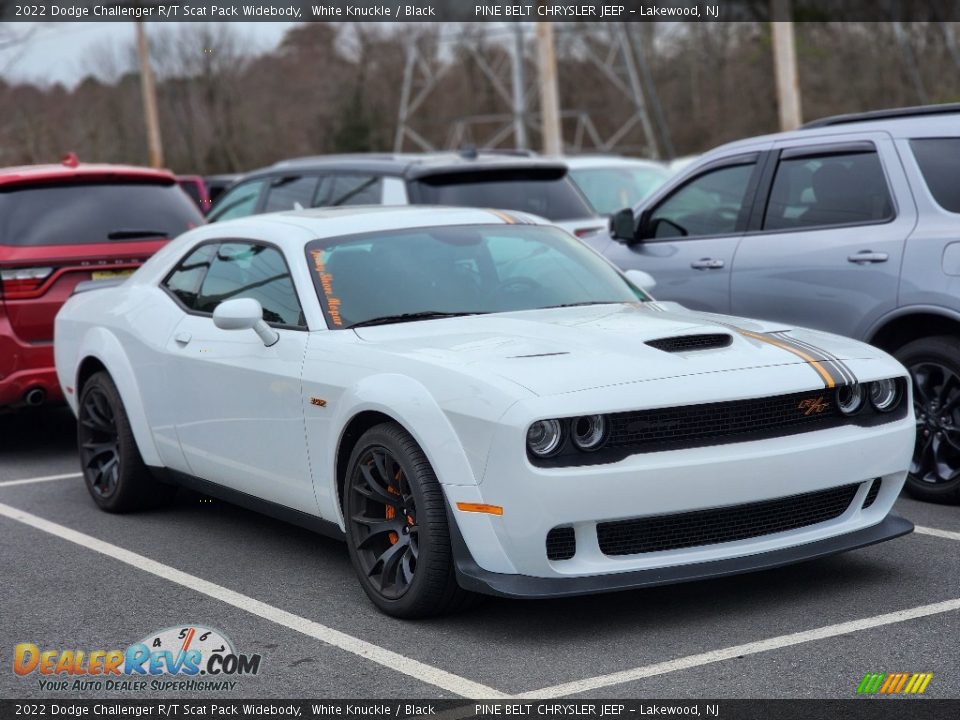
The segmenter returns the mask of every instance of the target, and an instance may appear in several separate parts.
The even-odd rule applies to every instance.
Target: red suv
[[[79,282],[98,279],[119,278],[129,274],[170,239],[188,229],[204,222],[200,213],[169,172],[136,167],[80,164],[70,155],[61,164],[0,168],[0,409],[62,400],[54,369],[53,342],[54,316]]]

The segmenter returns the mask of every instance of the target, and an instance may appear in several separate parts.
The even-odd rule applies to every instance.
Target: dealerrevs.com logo
[[[197,625],[165,628],[124,649],[43,649],[32,643],[20,643],[14,647],[13,671],[20,677],[36,677],[41,691],[194,691],[233,690],[239,682],[234,677],[245,675],[256,675],[260,669],[261,655],[238,653],[229,639],[219,631]]]

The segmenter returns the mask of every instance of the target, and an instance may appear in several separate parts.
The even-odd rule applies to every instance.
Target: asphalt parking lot
[[[11,671],[12,646],[26,641],[48,648],[121,648],[160,629],[192,623],[222,630],[240,651],[264,656],[259,674],[239,679],[236,689],[221,694],[237,698],[435,698],[521,696],[698,698],[821,697],[850,698],[866,672],[931,672],[934,676],[924,695],[943,699],[960,696],[960,509],[899,500],[897,511],[919,525],[921,533],[836,557],[752,575],[610,595],[551,601],[523,602],[492,599],[465,614],[422,622],[397,621],[379,614],[362,594],[342,544],[239,508],[182,491],[173,507],[124,517],[97,511],[77,474],[71,414],[58,410],[0,417],[0,698],[57,697],[39,688],[36,676],[18,677]],[[126,692],[69,693],[69,697],[130,697]]]

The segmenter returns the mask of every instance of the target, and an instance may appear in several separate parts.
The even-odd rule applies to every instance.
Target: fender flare
[[[960,313],[945,307],[933,305],[911,305],[898,307],[888,312],[873,322],[863,336],[864,342],[872,343],[876,336],[891,322],[903,317],[915,314],[937,315],[960,323]]]
[[[78,371],[84,361],[89,358],[95,358],[107,369],[121,397],[137,446],[146,465],[156,467],[164,465],[156,448],[144,409],[142,399],[132,366],[118,339],[108,329],[101,327],[94,327],[87,332],[79,346],[76,367]]]
[[[338,494],[337,465],[338,452],[343,442],[345,430],[353,419],[362,412],[373,411],[391,418],[403,427],[419,444],[436,474],[441,485],[474,485],[478,482],[457,433],[436,400],[423,384],[409,377],[398,374],[381,374],[365,378],[345,391],[337,405],[337,412],[331,420],[330,428],[337,428],[336,432],[329,433],[325,450],[322,470],[317,476],[316,492],[322,516],[336,519],[342,529],[344,525]]]

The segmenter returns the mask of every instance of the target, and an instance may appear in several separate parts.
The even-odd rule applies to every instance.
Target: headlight
[[[864,403],[864,393],[861,384],[854,384],[850,385],[843,385],[837,388],[836,393],[836,401],[839,408],[844,415],[853,415],[860,411]]]
[[[885,412],[890,412],[898,406],[900,401],[900,387],[898,382],[894,379],[884,379],[875,381],[870,384],[870,399],[871,403],[878,411]]]
[[[606,438],[606,421],[602,415],[593,415],[576,418],[572,422],[572,437],[574,445],[580,450],[589,452],[599,449]]]
[[[562,444],[563,436],[561,421],[554,419],[535,421],[529,428],[527,434],[527,445],[530,452],[537,457],[548,457],[557,452]]]

